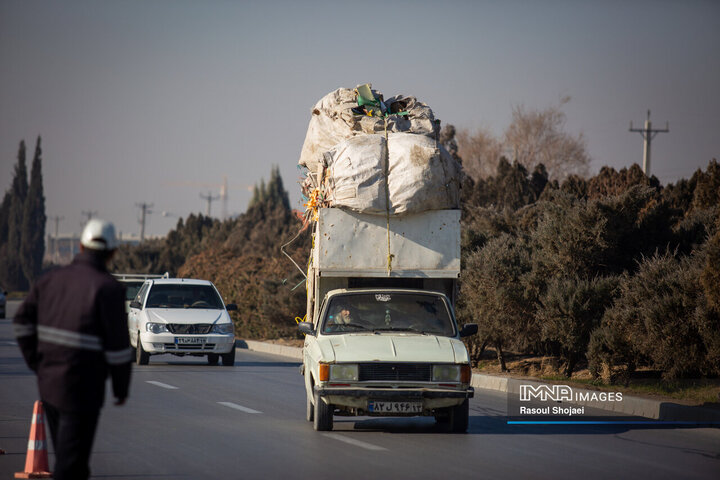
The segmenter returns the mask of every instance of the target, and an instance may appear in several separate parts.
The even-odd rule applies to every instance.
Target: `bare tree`
[[[459,155],[462,159],[465,172],[476,181],[482,178],[488,178],[496,173],[498,163],[503,151],[503,147],[501,143],[489,130],[482,128],[471,134],[468,130],[461,130],[457,132],[456,137]]]
[[[589,167],[590,158],[586,150],[586,142],[583,133],[573,136],[565,131],[566,116],[561,107],[571,100],[565,96],[558,105],[541,110],[529,110],[521,105],[513,108],[512,121],[500,139],[486,129],[480,129],[473,133],[464,130],[457,133],[458,150],[466,173],[476,180],[494,175],[500,158],[504,156],[523,165],[529,171],[539,164],[544,164],[551,179],[562,180],[571,175],[587,176]]]
[[[527,110],[522,106],[513,107],[512,122],[505,132],[503,142],[505,148],[513,159],[531,169],[541,162],[547,169],[550,178],[561,180],[572,174],[587,176],[590,158],[586,151],[586,143],[583,133],[573,136],[564,131],[566,116],[561,107],[570,101],[569,97],[564,97],[558,106],[552,106],[542,110]]]

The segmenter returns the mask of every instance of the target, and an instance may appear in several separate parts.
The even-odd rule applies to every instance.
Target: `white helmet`
[[[81,239],[81,243],[84,247],[89,249],[105,251],[114,250],[117,246],[117,242],[115,233],[115,229],[112,223],[98,219],[91,219],[86,225],[82,233]]]

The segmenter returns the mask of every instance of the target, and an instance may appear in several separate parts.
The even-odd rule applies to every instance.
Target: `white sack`
[[[384,137],[380,135],[364,135],[353,137],[339,144],[330,151],[328,157],[332,159],[326,173],[326,189],[328,193],[327,198],[331,205],[346,207],[359,212],[378,214],[386,212],[387,196],[384,178],[386,154],[385,150],[386,146]]]
[[[329,152],[326,187],[331,206],[345,207],[363,213],[386,214],[385,158],[389,159],[388,178],[390,205],[390,215],[416,213],[431,210],[459,208],[459,190],[460,166],[444,148],[438,148],[435,141],[427,136],[403,133],[393,133],[388,136],[389,146],[386,158],[384,135],[366,135],[353,137],[339,144]]]
[[[447,151],[427,136],[402,133],[392,133],[388,137],[389,167],[389,183],[391,214],[417,213],[430,210],[449,209],[459,208],[460,204],[459,192],[460,166]]]
[[[385,128],[385,118],[354,114],[351,109],[358,107],[355,89],[340,88],[320,99],[313,108],[304,143],[301,152],[299,164],[307,167],[312,172],[316,172],[324,154],[341,142],[357,135],[384,134]],[[407,115],[388,115],[387,120],[387,132],[408,132],[436,137],[440,125],[435,120],[432,110],[425,104],[418,101],[415,97],[399,95],[388,99],[385,103],[392,112],[407,112]]]

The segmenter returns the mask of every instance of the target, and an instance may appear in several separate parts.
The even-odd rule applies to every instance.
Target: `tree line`
[[[720,165],[713,159],[705,171],[697,171],[692,178],[662,188],[654,177],[647,178],[637,165],[618,171],[606,167],[589,180],[572,175],[562,182],[548,181],[540,168],[529,174],[521,164],[501,159],[495,175],[469,184],[463,208],[463,274],[458,315],[466,321],[478,321],[481,333],[468,342],[475,362],[489,345],[495,348],[502,369],[506,369],[504,354],[507,350],[561,358],[562,372],[569,377],[579,365],[587,365],[594,376],[610,381],[626,379],[640,366],[656,370],[671,378],[720,374],[720,285],[718,274],[720,255]]]
[[[0,208],[0,283],[5,289],[19,291],[26,290],[41,272],[43,258],[45,251],[45,231],[46,219],[42,172],[42,158],[41,137],[38,136],[32,163],[29,181],[26,162],[26,146],[24,140],[20,141],[11,187],[5,192]]]

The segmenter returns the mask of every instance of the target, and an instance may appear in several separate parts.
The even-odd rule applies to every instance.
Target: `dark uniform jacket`
[[[111,374],[114,397],[124,400],[128,394],[132,355],[129,341],[124,301],[124,287],[109,274],[102,259],[88,251],[77,255],[71,265],[50,272],[39,278],[15,316],[14,323],[15,334],[27,364],[37,375],[41,399],[62,411],[84,411],[101,408],[104,400],[106,378]]]

